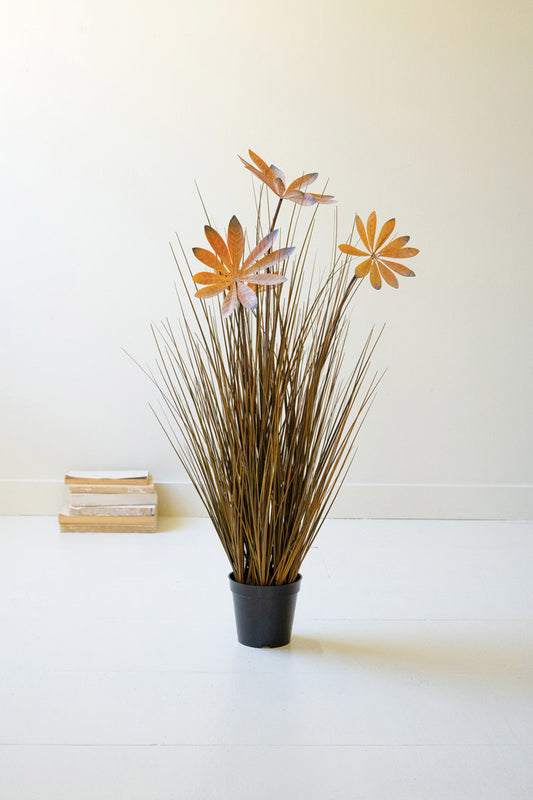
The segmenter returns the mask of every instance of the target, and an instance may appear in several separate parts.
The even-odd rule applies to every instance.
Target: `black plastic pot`
[[[260,586],[240,583],[235,580],[232,572],[229,577],[235,612],[238,640],[242,644],[252,647],[280,647],[290,643],[297,596],[301,583],[301,575],[298,575],[297,580],[293,583],[276,586]]]

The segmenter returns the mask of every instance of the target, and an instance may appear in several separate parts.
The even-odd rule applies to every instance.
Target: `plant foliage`
[[[172,248],[183,286],[177,292],[182,318],[178,328],[167,320],[152,329],[158,352],[157,369],[148,373],[160,393],[165,413],[154,412],[209,514],[238,582],[262,585],[293,583],[355,455],[355,441],[381,378],[369,374],[371,357],[379,337],[371,332],[356,357],[350,356],[350,369],[342,371],[351,300],[367,273],[374,288],[381,288],[381,278],[397,289],[396,271],[403,276],[415,274],[400,264],[385,259],[410,257],[419,251],[405,246],[409,237],[401,237],[386,245],[394,227],[394,219],[385,223],[376,239],[376,214],[371,213],[366,228],[357,215],[355,224],[366,252],[349,243],[337,246],[327,269],[314,282],[307,261],[318,206],[334,202],[333,196],[306,192],[317,173],[308,173],[288,185],[282,172],[249,150],[252,163],[240,160],[263,183],[256,203],[257,219],[255,243],[245,258],[245,232],[235,216],[230,220],[226,240],[208,224],[204,230],[211,249],[193,248],[194,256],[209,270],[194,274],[183,248]],[[275,226],[283,203],[291,203],[282,249],[272,250],[278,231]],[[315,206],[300,237],[301,215],[304,206]],[[264,198],[270,190],[278,201],[272,218]],[[366,258],[353,274],[350,262],[352,255]],[[191,279],[202,287],[192,297]]]

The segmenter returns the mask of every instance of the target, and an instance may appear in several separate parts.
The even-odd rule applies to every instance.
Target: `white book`
[[[144,506],[138,505],[116,506],[105,506],[101,505],[95,506],[75,506],[69,505],[69,513],[76,516],[90,517],[97,516],[127,517],[136,516],[155,516],[157,513],[157,505]]]
[[[97,471],[92,470],[88,471],[70,471],[65,474],[65,483],[68,485],[77,486],[81,485],[98,487],[103,485],[111,488],[133,486],[153,486],[153,479],[150,473],[146,470]]]
[[[102,506],[149,506],[157,504],[157,492],[129,493],[102,493],[98,492],[90,493],[80,493],[68,490],[68,501],[70,506],[75,507]]]
[[[155,532],[157,528],[157,513],[150,516],[114,516],[110,514],[91,516],[77,513],[65,506],[58,516],[61,532],[138,532]]]
[[[113,480],[134,480],[147,479],[149,475],[148,470],[104,471],[100,470],[78,471],[73,470],[66,473],[66,477],[77,480],[88,480],[92,481]]]
[[[113,483],[98,483],[86,484],[70,483],[66,487],[78,494],[129,494],[155,493],[155,487],[153,483],[149,484],[138,484],[115,482]]]

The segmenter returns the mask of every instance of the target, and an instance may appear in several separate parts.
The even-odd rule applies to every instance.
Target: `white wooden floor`
[[[533,796],[533,657],[532,586],[533,524],[520,522],[328,521],[305,564],[291,646],[277,650],[254,650],[237,644],[225,557],[207,520],[163,520],[159,534],[61,534],[52,517],[0,517],[0,799],[8,800],[332,800],[530,800]]]

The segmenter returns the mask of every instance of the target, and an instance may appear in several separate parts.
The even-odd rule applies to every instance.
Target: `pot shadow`
[[[435,676],[461,677],[465,679],[491,683],[498,682],[516,685],[520,683],[527,684],[533,680],[533,642],[517,639],[503,643],[494,638],[482,639],[478,637],[473,642],[439,640],[434,633],[430,641],[409,635],[401,640],[390,641],[370,639],[363,634],[360,638],[350,640],[323,636],[312,639],[307,637],[293,636],[290,645],[286,648],[307,657],[323,659],[344,670],[356,670],[366,666],[386,670],[429,674]]]

